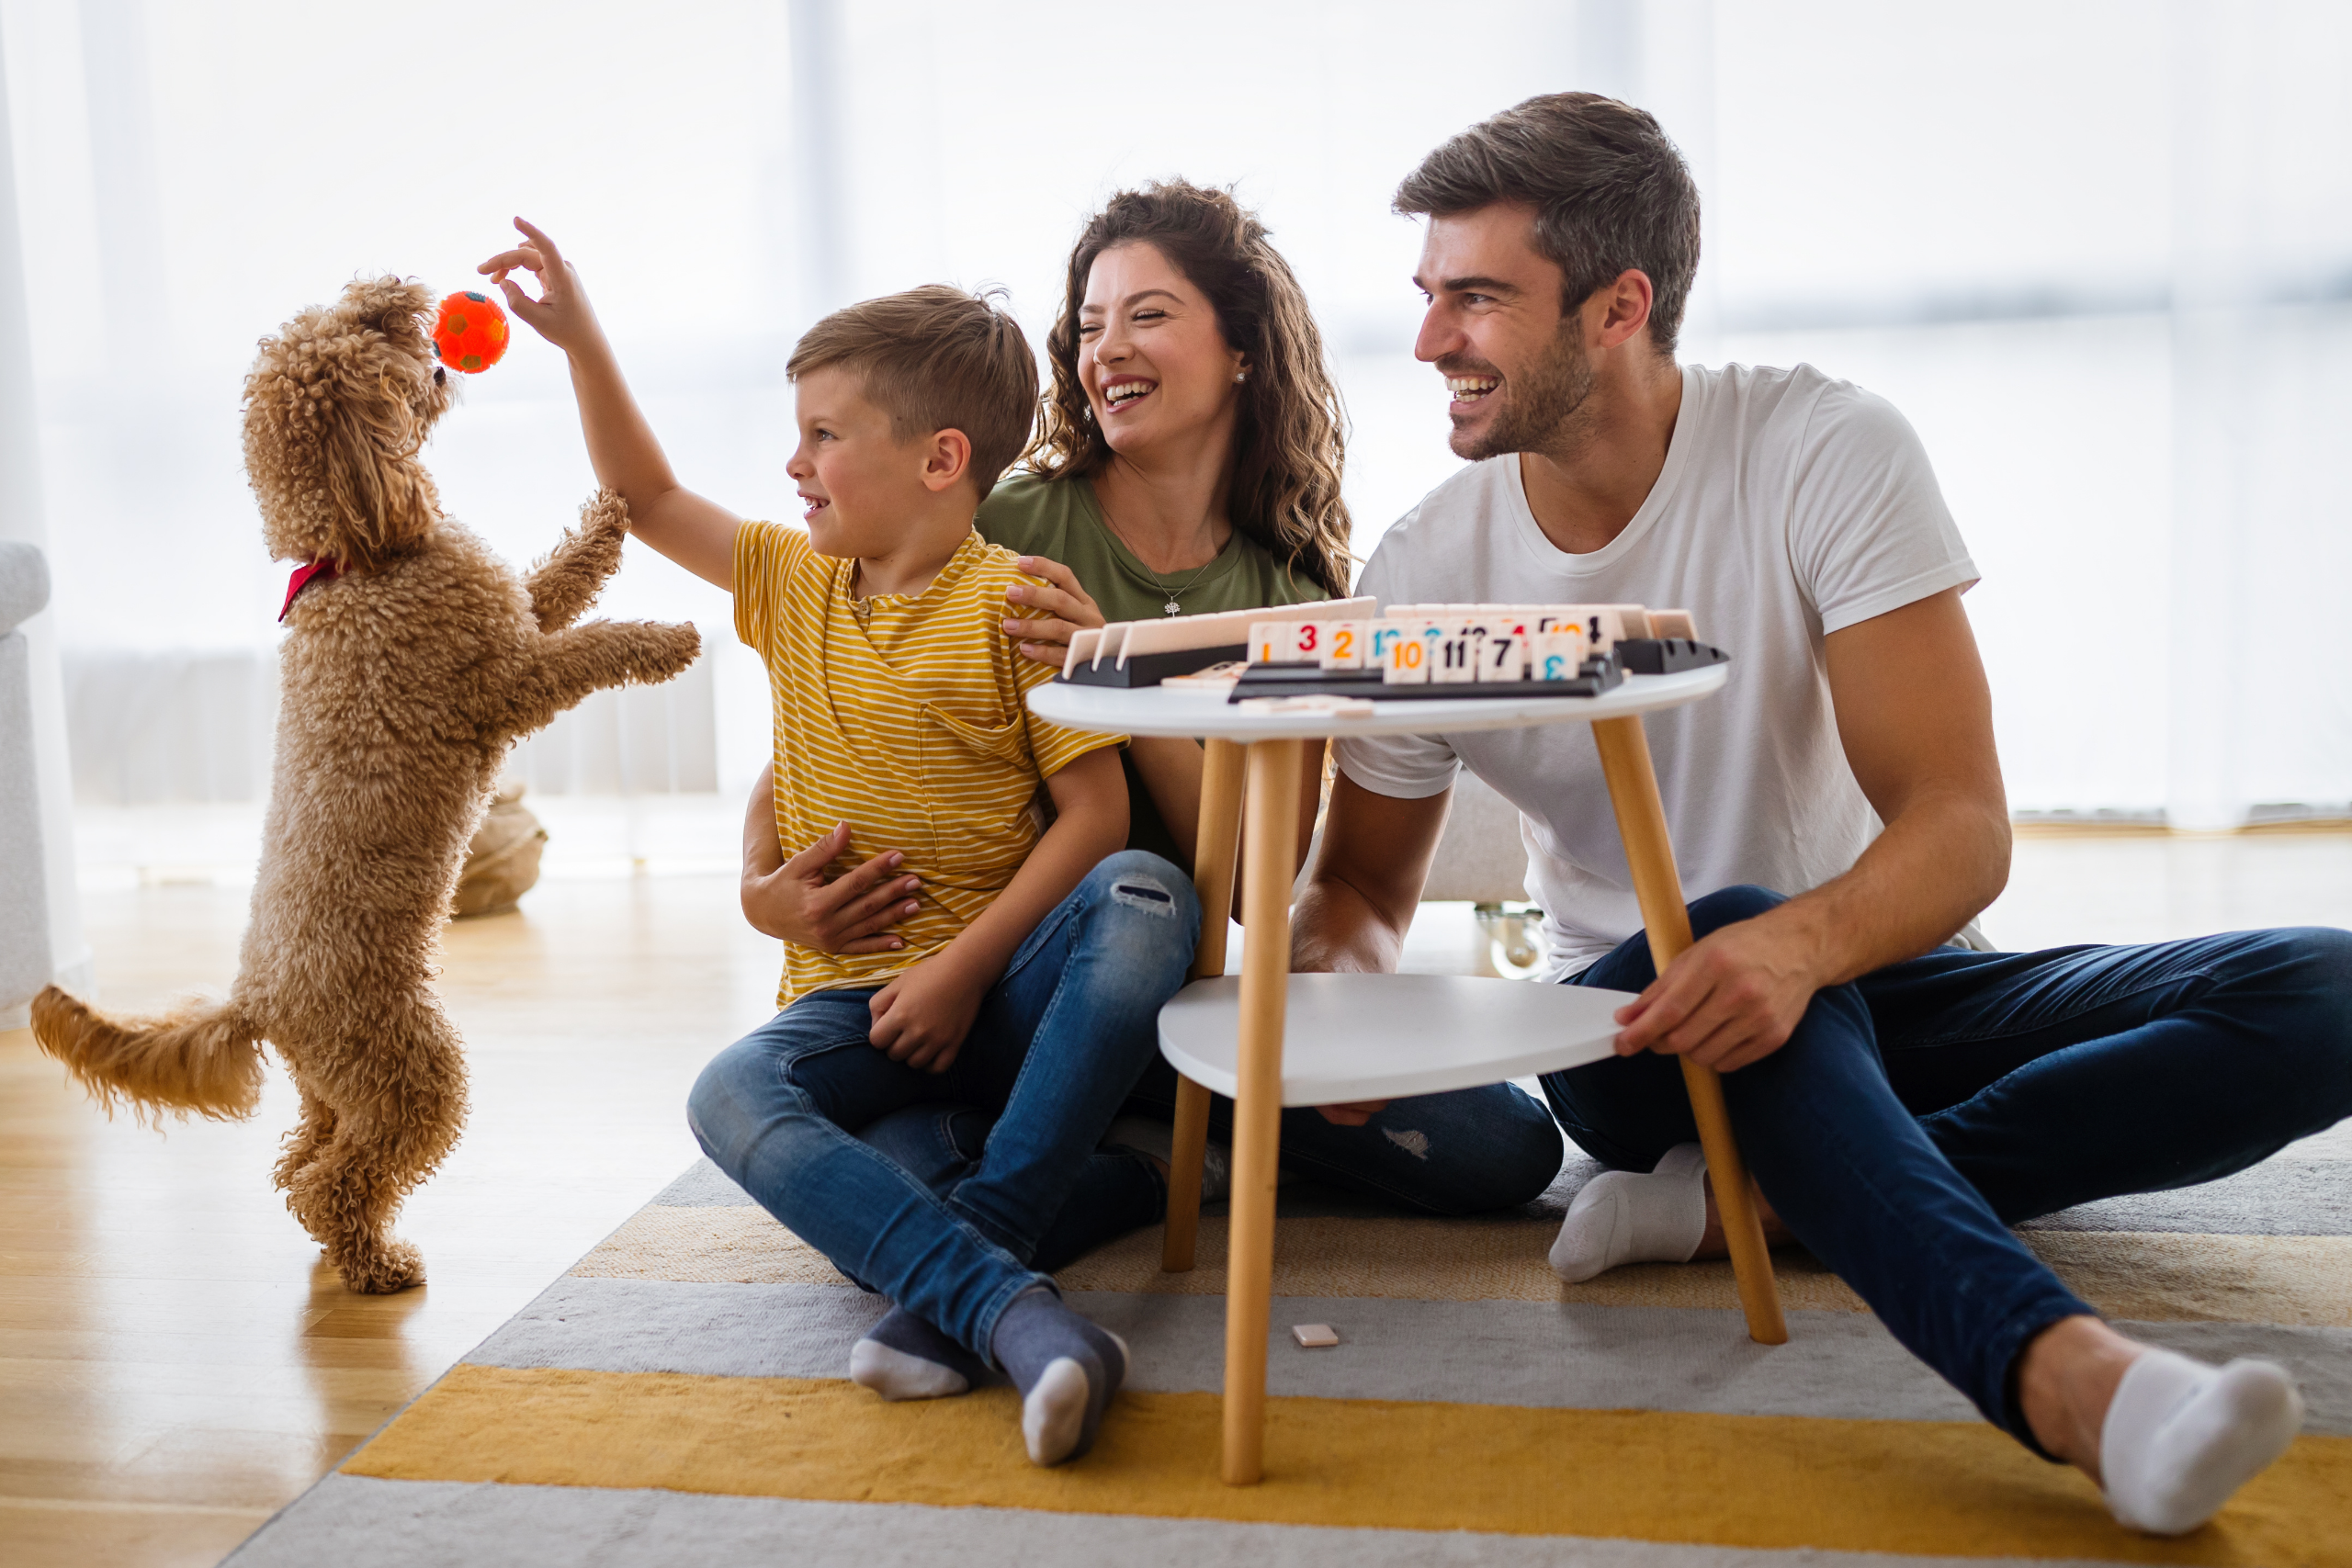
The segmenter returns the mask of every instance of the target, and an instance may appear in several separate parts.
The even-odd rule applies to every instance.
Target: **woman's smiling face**
[[[1216,425],[1231,422],[1238,406],[1238,376],[1249,369],[1243,355],[1227,344],[1210,302],[1155,245],[1136,241],[1104,250],[1091,264],[1079,322],[1079,369],[1094,416],[1113,451],[1133,457],[1158,445],[1206,438]]]

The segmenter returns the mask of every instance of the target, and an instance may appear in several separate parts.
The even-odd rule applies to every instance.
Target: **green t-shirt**
[[[986,540],[1021,554],[1043,557],[1069,567],[1110,622],[1160,618],[1171,596],[1187,615],[1321,601],[1330,595],[1303,570],[1289,568],[1238,529],[1214,560],[1203,568],[1158,575],[1146,567],[1106,525],[1090,479],[1082,477],[1053,480],[1021,472],[1002,480],[978,509],[975,526]],[[1128,755],[1122,751],[1132,807],[1129,847],[1156,852],[1190,873]]]

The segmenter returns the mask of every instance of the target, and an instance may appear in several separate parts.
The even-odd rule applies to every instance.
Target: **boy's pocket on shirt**
[[[985,870],[1018,865],[1038,836],[1039,829],[1029,807],[1041,783],[1019,716],[995,727],[972,723],[928,701],[922,705],[919,766],[944,851],[966,863],[958,869]]]

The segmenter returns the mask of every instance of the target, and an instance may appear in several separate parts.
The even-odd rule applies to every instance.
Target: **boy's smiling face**
[[[828,556],[865,558],[891,556],[905,543],[911,525],[939,506],[945,491],[963,484],[970,446],[960,431],[949,430],[901,439],[894,434],[890,414],[865,396],[863,377],[848,366],[832,366],[807,372],[795,383],[799,444],[787,467],[806,507],[804,515],[814,548]]]

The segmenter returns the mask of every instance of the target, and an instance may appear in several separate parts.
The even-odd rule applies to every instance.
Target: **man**
[[[1690,608],[1702,635],[1735,655],[1724,691],[1647,724],[1699,942],[1655,976],[1592,744],[1584,727],[1338,742],[1340,776],[1295,938],[1299,969],[1391,969],[1443,823],[1454,769],[1465,765],[1519,807],[1560,977],[1633,992],[1613,1060],[1545,1077],[1551,1105],[1574,1139],[1613,1168],[1577,1196],[1552,1258],[1574,1280],[1631,1260],[1679,1260],[1724,1251],[1675,1055],[1716,1067],[1776,1236],[1799,1240],[1853,1285],[1896,1336],[2030,1449],[2088,1472],[2123,1523],[2165,1533],[2194,1529],[2292,1440],[2302,1406],[2283,1369],[2246,1359],[2215,1370],[2116,1334],[2010,1234],[2010,1224],[2098,1197],[2203,1182],[2240,1169],[2352,1111],[2352,938],[2336,930],[2256,932],[2146,947],[1992,954],[1951,943],[2006,882],[2010,841],[1985,681],[1959,595],[1977,578],[1917,438],[1891,405],[1815,371],[1678,366],[1674,337],[1699,256],[1699,201],[1685,166],[1651,116],[1606,98],[1577,93],[1536,98],[1455,137],[1402,184],[1396,209],[1430,219],[1417,284],[1430,302],[1415,352],[1449,379],[1453,451],[1473,461],[1391,530],[1359,586],[1386,602],[1635,603]],[[1326,1108],[1340,1122],[1379,1108]]]

